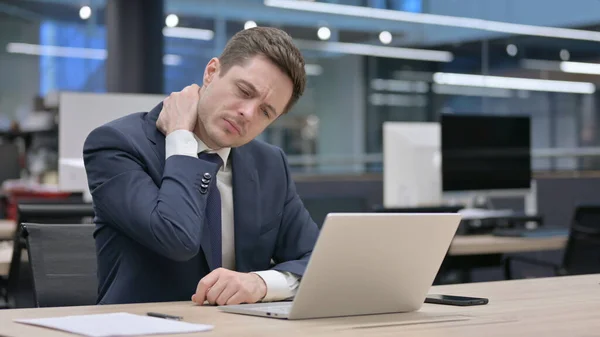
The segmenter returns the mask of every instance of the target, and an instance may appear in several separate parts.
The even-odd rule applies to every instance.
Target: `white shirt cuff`
[[[194,157],[198,157],[198,144],[195,138],[193,133],[187,130],[176,130],[167,135],[165,141],[165,151],[166,159],[173,155],[185,155]]]
[[[294,274],[287,272],[282,272],[274,270],[269,270],[265,271],[253,272],[262,278],[266,284],[267,292],[265,296],[262,300],[262,302],[266,302],[281,301],[295,296],[299,283],[299,277]]]

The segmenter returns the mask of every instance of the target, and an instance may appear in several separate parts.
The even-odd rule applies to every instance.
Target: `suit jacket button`
[[[210,179],[211,178],[211,174],[207,172],[208,173],[204,173],[203,177],[206,179]]]
[[[201,184],[201,188],[203,189],[207,189],[209,186],[206,184]]]
[[[206,194],[207,193],[207,189],[203,188],[201,188],[200,191],[201,194]]]
[[[208,184],[210,181],[210,179],[202,178],[202,180],[201,180],[203,184]]]

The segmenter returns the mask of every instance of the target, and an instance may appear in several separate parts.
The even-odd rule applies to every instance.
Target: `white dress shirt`
[[[234,220],[232,184],[232,170],[231,163],[228,161],[231,148],[225,148],[215,151],[208,148],[196,135],[189,131],[185,130],[176,130],[166,137],[166,159],[173,155],[185,155],[197,158],[199,153],[204,152],[217,153],[222,159],[224,164],[217,174],[217,185],[221,195],[222,219],[222,267],[231,270],[235,270]],[[267,288],[266,296],[263,298],[263,302],[284,300],[295,295],[299,282],[299,278],[294,274],[272,270],[254,272],[264,280]]]

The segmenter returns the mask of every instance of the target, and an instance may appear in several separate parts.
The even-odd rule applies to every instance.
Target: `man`
[[[318,229],[298,196],[283,152],[276,147],[254,140],[266,127],[291,108],[303,93],[305,84],[304,59],[288,35],[277,29],[259,27],[238,32],[228,43],[220,57],[211,59],[204,71],[202,86],[192,85],[169,96],[149,113],[135,113],[111,122],[92,131],[84,144],[83,155],[95,212],[100,304],[190,300],[196,302],[223,305],[283,300],[294,295],[318,235]]]

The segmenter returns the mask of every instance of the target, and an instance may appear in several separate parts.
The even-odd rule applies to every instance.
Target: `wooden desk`
[[[536,238],[514,237],[505,237],[489,235],[456,235],[451,244],[449,251],[450,256],[480,255],[487,254],[521,253],[526,252],[554,250],[564,249],[567,241],[567,236],[544,237]]]
[[[0,240],[12,240],[16,229],[16,222],[12,220],[0,219]]]
[[[412,313],[361,316],[294,321],[221,313],[216,307],[197,307],[188,302],[149,304],[32,309],[0,310],[0,334],[12,337],[33,336],[46,337],[75,336],[57,331],[12,322],[18,318],[36,318],[80,314],[123,312],[142,314],[151,311],[184,316],[184,321],[216,325],[214,331],[195,334],[186,334],[181,336],[343,336],[465,336],[531,336],[592,336],[600,327],[600,275],[521,280],[433,287],[429,293],[439,293],[487,297],[491,301],[486,306],[461,307],[425,304],[420,311]]]

